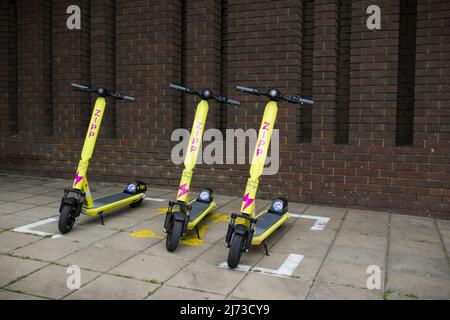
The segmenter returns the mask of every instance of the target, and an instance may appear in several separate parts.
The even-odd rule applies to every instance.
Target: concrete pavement
[[[70,233],[61,237],[57,229],[58,208],[63,189],[70,181],[0,173],[0,299],[330,299],[450,299],[450,274],[448,254],[450,247],[450,221],[376,212],[289,203],[289,211],[294,216],[268,239],[271,256],[265,256],[262,247],[256,247],[242,256],[240,268],[233,270],[219,266],[227,259],[227,248],[223,245],[229,214],[239,208],[240,199],[216,195],[217,208],[200,226],[201,240],[193,233],[184,238],[175,253],[167,253],[162,228],[166,203],[175,196],[174,191],[149,187],[148,198],[140,208],[123,210],[105,215],[105,226],[101,225],[98,217],[81,216]],[[93,182],[94,196],[98,197],[122,190],[122,184]],[[79,266],[81,274],[79,290],[71,288],[71,272],[73,266]],[[257,201],[257,208],[264,208],[269,201]]]

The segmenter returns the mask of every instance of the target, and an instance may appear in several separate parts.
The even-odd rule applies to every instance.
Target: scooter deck
[[[216,206],[215,202],[208,203],[196,200],[194,200],[189,203],[192,207],[189,213],[189,222],[187,228],[189,230],[193,230],[199,222]]]
[[[111,195],[95,200],[94,201],[94,206],[90,208],[82,207],[82,213],[87,215],[94,216],[111,211],[115,209],[129,205],[143,198],[146,195],[142,193],[136,194],[131,194],[123,192]]]
[[[282,214],[273,213],[268,211],[264,211],[257,216],[257,221],[254,235],[252,241],[252,245],[257,245],[261,244],[264,240],[284,223],[289,217],[289,213]]]

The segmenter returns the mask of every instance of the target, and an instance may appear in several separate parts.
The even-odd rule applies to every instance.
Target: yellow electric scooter
[[[178,190],[176,201],[170,201],[164,224],[164,232],[167,233],[166,244],[167,251],[173,252],[177,247],[181,236],[185,234],[187,230],[196,230],[198,238],[200,238],[199,232],[197,226],[202,220],[215,206],[212,189],[207,188],[203,188],[196,199],[188,202],[188,195],[194,167],[195,167],[200,149],[209,107],[208,100],[213,99],[220,102],[232,105],[240,105],[239,101],[234,100],[218,96],[213,96],[212,92],[208,89],[204,89],[198,92],[182,86],[170,84],[170,88],[186,94],[199,96],[201,99],[197,106],[195,117],[190,136],[187,152],[184,161],[184,168]]]
[[[95,200],[93,199],[86,176],[90,160],[93,154],[94,149],[99,132],[106,105],[106,97],[111,97],[115,99],[126,101],[135,101],[134,97],[124,95],[119,92],[114,92],[102,87],[94,89],[88,86],[73,83],[69,86],[77,90],[90,93],[96,93],[98,96],[96,100],[84,143],[80,160],[72,186],[65,189],[59,210],[60,215],[58,225],[59,231],[63,234],[70,232],[75,222],[81,213],[92,216],[99,215],[103,225],[104,223],[102,214],[125,206],[136,207],[140,206],[145,197],[146,184],[140,181],[134,181],[129,184],[123,192],[111,195]]]
[[[268,97],[269,101],[266,105],[250,169],[250,173],[240,210],[241,214],[232,214],[225,241],[229,251],[227,263],[230,268],[235,268],[238,266],[242,253],[248,251],[252,245],[256,245],[263,244],[267,256],[269,254],[265,239],[283,224],[289,218],[288,207],[288,201],[284,198],[278,198],[274,199],[270,207],[255,216],[255,200],[260,177],[262,174],[272,133],[278,110],[277,103],[283,100],[291,103],[303,105],[312,105],[314,101],[291,96],[283,96],[278,89],[270,89],[267,93],[263,93],[256,89],[237,86],[236,89],[241,92],[258,96],[262,95]]]

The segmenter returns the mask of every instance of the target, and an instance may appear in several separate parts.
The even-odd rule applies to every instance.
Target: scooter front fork
[[[72,219],[77,220],[80,215],[85,196],[85,195],[86,194],[79,190],[68,187],[64,189],[64,194],[61,200],[59,211],[60,214],[62,210],[65,205],[69,205],[75,208],[74,209],[75,216]],[[74,193],[76,197],[72,196],[68,197],[70,193]]]
[[[252,218],[247,215],[243,214],[234,214],[234,212],[231,216],[231,220],[228,226],[225,242],[226,246],[230,248],[232,237],[235,232],[244,233],[245,243],[244,241],[243,251],[246,252],[250,249],[255,230],[256,222],[257,220]],[[249,225],[241,224],[236,224],[236,220],[239,218],[245,219],[249,221]]]
[[[174,221],[179,221],[183,223],[183,230],[182,235],[185,235],[189,221],[189,213],[192,207],[188,204],[182,201],[178,201],[174,202],[170,201],[164,224],[164,233],[170,233],[173,227]],[[173,211],[174,206],[179,206],[179,210]]]

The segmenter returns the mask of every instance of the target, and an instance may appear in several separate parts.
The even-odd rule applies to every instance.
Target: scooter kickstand
[[[195,228],[197,235],[198,239],[201,239],[197,225]]]
[[[268,246],[267,246],[266,242],[263,242],[263,246],[265,250],[265,254],[266,256],[270,256],[270,254],[268,250]]]
[[[102,225],[105,225],[104,220],[102,214],[99,214],[99,215],[101,222]]]

